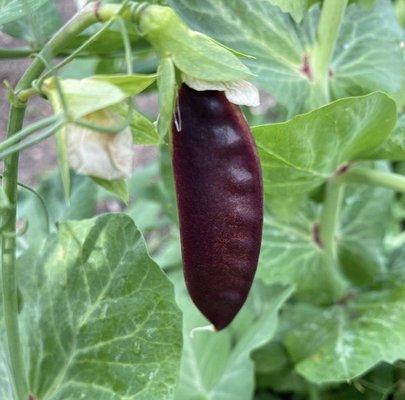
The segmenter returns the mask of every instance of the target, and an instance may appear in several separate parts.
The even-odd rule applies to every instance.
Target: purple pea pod
[[[263,195],[261,169],[255,144],[247,123],[239,107],[229,102],[222,91],[196,91],[183,84],[179,90],[177,114],[173,126],[172,140],[173,148],[173,165],[179,213],[181,240],[185,279],[190,296],[198,308],[214,326],[218,331],[230,324],[245,302],[254,278],[260,252],[263,218]]]

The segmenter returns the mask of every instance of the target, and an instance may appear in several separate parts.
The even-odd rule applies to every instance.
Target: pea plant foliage
[[[0,5],[0,44],[0,66],[4,79],[1,109],[10,110],[0,147],[2,165],[0,197],[1,274],[0,341],[0,400],[162,400],[403,399],[405,395],[405,66],[405,0],[226,0],[72,1],[70,18],[60,14],[60,2],[52,0],[1,0]],[[24,159],[25,151],[51,137],[58,164],[54,171],[42,171],[35,188],[20,179],[19,157]],[[211,265],[196,265],[188,261],[186,274],[196,274],[190,292],[190,277],[184,281],[183,262],[193,257],[186,247],[203,251],[214,236],[213,249],[234,247],[236,253],[197,255]],[[229,186],[226,175],[238,178],[238,202],[233,192],[206,186],[205,175],[220,157],[214,180]],[[231,142],[243,119],[243,140],[253,146],[248,161],[258,163],[250,169],[242,169],[246,154]],[[202,100],[192,116],[183,115],[178,93],[180,87]],[[257,267],[251,263],[248,276],[235,257],[252,246],[261,250]],[[185,220],[200,221],[205,237],[184,237]],[[186,136],[195,156],[188,164],[175,152]],[[248,208],[249,174],[256,174],[255,210]],[[246,229],[252,214],[257,220],[253,245],[239,233]],[[9,69],[20,60],[27,59],[25,72],[14,82]],[[33,104],[47,104],[48,113],[25,119],[27,107],[35,115]],[[208,325],[206,309],[222,322],[217,332]],[[221,101],[221,110],[198,93],[206,91],[224,92],[205,97]],[[198,267],[212,269],[220,262],[219,270],[199,276]],[[241,209],[244,217],[242,227],[226,213],[238,216]],[[216,210],[205,204],[207,193],[215,199]],[[238,163],[221,169],[223,159]],[[212,143],[203,136],[214,132],[217,137]],[[237,290],[240,279],[244,280],[243,297]],[[218,232],[219,220],[230,224]],[[180,165],[193,165],[194,170],[180,170]],[[239,304],[225,317],[231,302]],[[198,226],[188,225],[188,232],[198,232]],[[192,200],[186,187],[196,188]],[[145,162],[144,151],[154,155]]]

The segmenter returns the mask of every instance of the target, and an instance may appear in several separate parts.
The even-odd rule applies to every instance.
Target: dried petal
[[[234,104],[250,106],[254,107],[260,105],[259,93],[256,87],[248,81],[242,80],[220,82],[222,81],[208,81],[197,79],[183,73],[183,79],[186,84],[195,90],[200,91],[213,90],[224,91],[227,99]]]
[[[115,134],[107,133],[100,133],[91,129],[73,124],[69,124],[66,128],[66,133],[68,148],[68,155],[70,167],[78,173],[96,177],[108,180],[123,179],[131,176],[133,165],[132,134],[129,127],[126,128],[121,132]],[[103,110],[88,115],[84,119],[89,122],[112,127],[120,123],[119,117],[108,110]]]

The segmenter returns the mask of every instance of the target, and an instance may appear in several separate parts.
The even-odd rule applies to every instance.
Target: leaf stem
[[[309,400],[320,400],[319,390],[318,389],[314,384],[310,383],[308,385],[308,394]]]
[[[121,35],[125,51],[125,58],[126,62],[127,72],[128,76],[133,74],[133,60],[132,53],[131,44],[127,28],[126,29],[125,23],[122,18],[118,18],[118,22]]]
[[[50,218],[47,206],[45,201],[41,194],[33,188],[21,182],[17,182],[18,186],[30,192],[36,196],[40,203],[44,213],[46,230],[46,231],[49,236],[51,229]],[[0,175],[0,179],[3,179],[4,177],[1,173]]]
[[[347,182],[352,182],[371,185],[379,186],[387,188],[403,193],[405,193],[405,176],[400,175],[395,173],[385,172],[378,170],[363,168],[355,168],[351,169],[343,175],[342,174],[342,179]]]
[[[324,0],[322,8],[317,31],[317,35],[312,55],[312,64],[314,81],[319,90],[320,100],[320,105],[330,102],[329,82],[329,68],[335,45],[348,1],[349,0]]]
[[[3,186],[11,206],[5,217],[6,222],[2,234],[2,253],[1,257],[2,263],[3,305],[8,361],[11,374],[11,383],[16,400],[27,400],[28,394],[27,372],[25,368],[21,345],[18,318],[17,285],[15,266],[16,234],[16,215],[18,175],[18,153],[14,153],[5,158]],[[66,42],[94,23],[108,20],[119,13],[122,5],[112,4],[101,5],[97,2],[92,2],[84,7],[53,36],[40,52],[40,57],[35,58],[16,86],[16,92],[30,89],[32,81],[38,78],[43,71],[45,66],[42,60],[49,60],[63,48]],[[7,129],[7,138],[11,138],[15,134],[22,129],[25,110],[25,106],[19,105],[11,105],[9,121]],[[131,18],[131,10],[123,10],[123,18]]]
[[[40,120],[33,123],[17,132],[11,137],[7,139],[0,143],[0,153],[6,150],[23,139],[30,135],[36,131],[44,128],[55,122],[59,119],[61,119],[61,115],[53,115]]]
[[[332,299],[336,301],[342,297],[346,292],[348,287],[346,279],[343,276],[339,267],[337,240],[337,235],[339,228],[339,221],[340,213],[344,196],[344,184],[338,175],[330,177],[326,184],[326,189],[319,227],[319,234],[324,253],[326,257],[325,261],[325,265],[329,270],[327,277],[329,281],[325,282],[325,290],[329,291]]]
[[[53,124],[48,127],[41,133],[23,142],[14,145],[8,146],[6,150],[0,152],[0,160],[2,160],[10,155],[21,152],[21,151],[33,146],[53,135],[65,122],[63,119],[59,119]]]
[[[25,58],[29,56],[34,52],[33,49],[29,48],[21,47],[22,48],[17,47],[15,48],[0,48],[0,59],[12,59]]]
[[[338,177],[333,177],[326,183],[326,190],[325,199],[321,216],[320,227],[320,237],[325,250],[329,254],[332,259],[336,260],[337,255],[336,236],[335,238],[339,225],[339,218],[344,192],[344,186]]]

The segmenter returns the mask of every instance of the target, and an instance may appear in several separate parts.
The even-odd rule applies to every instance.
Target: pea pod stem
[[[319,106],[329,102],[331,100],[330,96],[328,79],[329,77],[329,68],[336,42],[344,15],[348,0],[324,0],[318,26],[316,39],[312,54],[312,63],[314,81],[318,89],[318,94],[320,102]]]
[[[11,206],[5,217],[6,222],[2,234],[2,274],[4,319],[7,347],[7,356],[11,375],[10,380],[16,400],[26,400],[28,396],[28,389],[27,376],[22,353],[18,317],[17,289],[15,263],[16,237],[16,214],[18,179],[18,166],[19,154],[16,152],[8,155],[5,159],[3,187]],[[130,7],[122,10],[122,5],[112,4],[100,5],[95,1],[85,6],[52,37],[39,53],[41,57],[36,57],[30,66],[25,72],[16,86],[17,93],[31,88],[32,83],[46,69],[42,59],[48,60],[64,48],[65,43],[91,25],[97,22],[104,22],[121,12],[121,16],[125,19],[131,19],[132,11]],[[11,105],[7,130],[7,139],[12,137],[22,129],[25,110],[25,105]]]
[[[343,175],[342,179],[347,182],[351,182],[379,186],[394,190],[401,193],[405,193],[405,177],[401,175],[393,173],[377,170],[365,168],[353,168]]]

